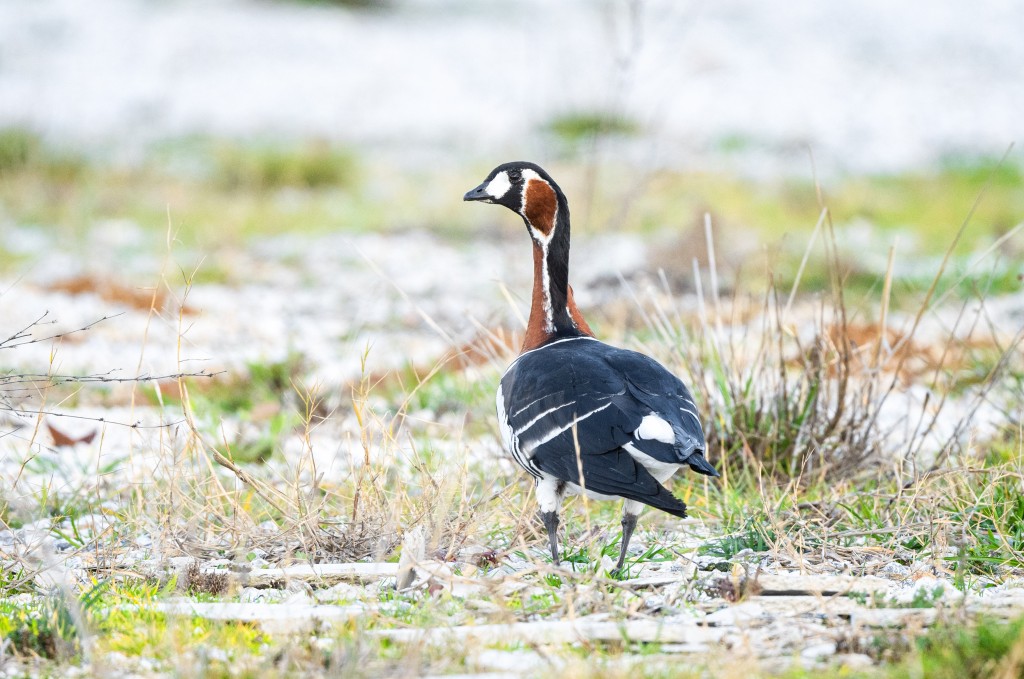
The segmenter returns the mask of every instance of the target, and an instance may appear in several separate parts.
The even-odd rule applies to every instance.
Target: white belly
[[[623,447],[636,461],[644,466],[658,482],[663,484],[675,474],[684,465],[677,463],[669,463],[657,460],[640,450],[631,443],[627,443]]]

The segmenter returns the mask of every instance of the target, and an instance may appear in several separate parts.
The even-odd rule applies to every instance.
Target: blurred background
[[[37,307],[58,308],[69,293],[130,303],[135,289],[167,274],[168,255],[175,264],[171,284],[200,284],[193,306],[228,317],[245,304],[212,293],[260,283],[264,328],[279,306],[288,318],[266,336],[238,320],[239,352],[280,353],[310,341],[297,293],[319,289],[307,302],[318,329],[335,322],[322,341],[369,342],[374,325],[424,330],[416,300],[456,338],[472,333],[471,315],[497,324],[512,319],[497,282],[508,283],[522,310],[529,277],[521,230],[500,212],[461,204],[461,195],[501,161],[527,158],[547,167],[566,190],[573,209],[575,283],[586,306],[602,305],[601,286],[660,268],[678,290],[692,286],[693,261],[705,259],[704,218],[709,214],[719,237],[723,279],[735,283],[746,270],[763,283],[764,255],[783,283],[791,280],[824,205],[831,207],[838,245],[851,255],[845,281],[854,288],[876,287],[895,243],[895,274],[904,285],[927,285],[953,235],[987,185],[957,250],[960,280],[977,253],[996,248],[985,264],[985,285],[1002,292],[1020,291],[1020,243],[1009,237],[1024,213],[1019,142],[1024,134],[1024,13],[1006,1],[858,3],[636,0],[544,3],[441,0],[222,0],[42,0],[30,3],[6,0],[0,8],[0,269],[23,294],[0,297],[6,315],[27,318]],[[813,254],[805,282],[812,289],[826,280]]]
[[[985,0],[966,9],[959,3],[864,1],[836,7],[808,1],[778,3],[673,1],[459,2],[454,0],[199,2],[164,0],[48,0],[0,4],[0,122],[33,130],[52,143],[136,163],[156,146],[197,137],[260,138],[340,144],[369,157],[417,167],[427,158],[452,163],[522,154],[546,162],[569,155],[579,138],[598,134],[622,143],[613,157],[649,168],[727,169],[751,173],[809,174],[808,147],[814,151],[821,169],[872,172],[907,170],[962,156],[1000,156],[1021,131],[1024,18],[1012,2]]]
[[[437,676],[489,668],[538,676],[760,676],[745,654],[753,651],[791,677],[832,676],[927,653],[934,660],[891,676],[1018,675],[1024,655],[1023,621],[997,634],[916,637],[932,622],[957,624],[984,602],[992,623],[1022,613],[1024,570],[1024,333],[1024,10],[1013,0],[318,0],[0,0],[0,591],[0,671],[12,652],[28,673],[62,676],[63,657],[98,675],[232,675]],[[573,579],[546,570],[546,538],[531,527],[531,486],[501,449],[493,395],[519,344],[530,301],[532,261],[523,222],[505,209],[461,201],[498,163],[519,159],[541,163],[564,189],[573,213],[571,279],[576,300],[599,338],[653,355],[692,387],[721,481],[680,474],[672,489],[694,512],[685,523],[648,511],[636,536],[635,586],[609,586],[619,524],[616,506],[576,504],[562,516]],[[250,567],[373,560],[392,574],[400,562],[459,559],[406,592],[370,578],[255,590]],[[472,641],[471,625],[583,620],[593,612],[609,638],[536,631],[530,637]],[[266,603],[269,627],[182,607],[180,624],[147,603],[184,598],[199,605]],[[799,574],[888,577],[818,584],[797,604],[793,580],[766,580]],[[468,626],[455,644],[404,643],[418,627]],[[286,616],[342,621],[335,627],[288,627]],[[618,622],[633,619],[647,631],[636,637]],[[302,603],[338,605],[329,618]],[[38,597],[60,582],[69,596]]]

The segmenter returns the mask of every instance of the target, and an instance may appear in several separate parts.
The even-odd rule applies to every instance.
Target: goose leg
[[[566,491],[566,483],[554,477],[545,475],[537,481],[536,493],[541,517],[548,534],[550,549],[554,565],[561,565],[558,554],[557,531],[559,523],[558,513],[561,503]]]
[[[623,568],[630,540],[633,532],[637,524],[638,517],[642,509],[643,505],[638,502],[627,500],[623,506],[622,529],[622,535],[620,555],[615,571],[620,573]]]
[[[559,522],[557,510],[548,512],[541,511],[540,515],[547,531],[549,540],[550,549],[554,565],[556,566],[560,565],[558,553],[557,532]]]

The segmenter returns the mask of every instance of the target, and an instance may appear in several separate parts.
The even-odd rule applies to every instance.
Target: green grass
[[[51,596],[34,601],[26,605],[0,601],[0,639],[8,642],[13,653],[25,656],[38,656],[64,662],[76,659],[81,651],[79,632],[75,620],[62,596]]]
[[[917,649],[920,656],[920,667],[925,676],[936,679],[991,676],[1020,677],[1024,672],[1024,618],[1008,623],[990,619],[983,619],[974,625],[950,624],[938,626],[917,642]]]
[[[867,472],[854,481],[833,485],[819,484],[805,489],[767,486],[759,488],[740,481],[738,487],[711,486],[707,512],[719,520],[717,532],[725,536],[708,539],[700,552],[729,559],[744,548],[760,552],[783,548],[810,555],[826,547],[869,550],[875,547],[913,552],[918,560],[937,556],[933,551],[936,542],[957,545],[955,556],[942,556],[954,577],[953,584],[960,588],[999,581],[1022,568],[1020,477],[1015,463],[981,469],[957,469],[920,480],[914,487],[915,496],[903,496],[899,483]],[[762,507],[772,507],[770,514],[763,511]]]
[[[288,188],[304,190],[351,188],[355,187],[358,175],[355,160],[351,153],[333,147],[325,142],[306,144],[297,148],[290,148],[274,145],[247,146],[246,145],[221,143],[215,145],[213,152],[213,166],[210,172],[212,180],[226,191],[241,192],[263,192]]]
[[[17,656],[33,656],[56,663],[53,667],[79,664],[82,660],[83,643],[88,643],[95,661],[92,671],[102,673],[109,653],[121,654],[135,660],[144,659],[151,665],[167,668],[178,667],[185,657],[202,647],[222,650],[226,658],[218,670],[215,660],[211,669],[227,674],[230,660],[262,658],[268,653],[269,637],[256,626],[245,623],[212,621],[196,617],[171,617],[153,610],[152,604],[175,595],[175,580],[162,585],[148,581],[105,582],[95,583],[84,591],[72,606],[81,612],[75,616],[61,594],[41,597],[30,603],[0,602],[0,638],[10,640],[10,651]]]
[[[335,231],[399,231],[408,227],[427,228],[450,237],[464,238],[497,221],[493,212],[464,209],[460,196],[488,167],[400,172],[360,156],[356,151],[323,141],[226,140],[190,138],[161,142],[144,154],[142,162],[129,166],[55,146],[24,128],[0,129],[0,215],[15,223],[57,232],[67,244],[79,242],[100,222],[123,219],[138,225],[145,235],[139,249],[150,252],[162,250],[169,224],[181,243],[206,251],[277,233],[319,234]],[[817,189],[809,179],[753,180],[713,173],[660,171],[639,176],[610,166],[594,174],[578,163],[563,161],[550,166],[571,199],[576,233],[619,231],[680,235],[679,245],[664,248],[659,264],[685,280],[691,279],[690,258],[703,255],[703,213],[712,212],[717,240],[752,244],[740,262],[720,258],[724,276],[737,266],[748,285],[761,276],[760,242],[785,283],[798,262],[821,210]],[[1021,188],[1021,163],[1015,155],[1000,167],[991,158],[955,158],[928,172],[853,176],[834,180],[821,187],[841,243],[851,241],[844,276],[849,287],[862,292],[880,286],[883,270],[862,267],[860,241],[843,235],[874,228],[878,257],[883,260],[888,245],[899,238],[898,259],[940,255],[984,188],[984,195],[955,254],[946,286],[956,286],[958,294],[1019,292],[1022,272],[1011,255],[994,267],[995,257],[970,272],[965,269],[974,254],[1024,221],[1024,192]],[[596,134],[632,134],[633,124],[604,114],[569,114],[550,123],[551,133],[572,143]],[[805,277],[806,289],[827,289],[826,263],[815,248]],[[0,266],[24,265],[23,255],[0,252]],[[898,284],[918,288],[925,283],[910,276]],[[231,277],[210,268],[214,281]]]
[[[752,550],[758,553],[769,551],[771,546],[765,534],[765,521],[763,516],[756,516],[745,520],[739,530],[724,536],[711,539],[699,548],[698,552],[701,554],[730,559],[743,550]]]
[[[23,174],[37,174],[56,189],[66,186],[82,178],[90,163],[84,156],[68,150],[58,149],[46,144],[40,137],[29,130],[15,127],[16,128],[0,128],[0,180]]]
[[[822,198],[839,226],[863,220],[884,235],[903,234],[916,242],[909,244],[925,254],[941,254],[977,199],[982,196],[960,252],[965,253],[1006,233],[1024,219],[1024,198],[1020,161],[1013,156],[1001,166],[991,158],[962,158],[930,171],[854,176],[822,185]],[[785,234],[802,247],[816,222],[822,208],[813,182],[791,179],[773,183],[739,179],[730,180],[713,174],[691,173],[666,173],[654,177],[642,209],[651,211],[638,217],[640,223],[654,227],[660,224],[700,225],[705,210],[712,212],[723,231],[752,228],[761,235],[776,238]]]
[[[306,406],[314,403],[304,404],[303,382],[308,371],[307,363],[301,355],[293,354],[280,361],[250,361],[244,370],[230,375],[220,375],[210,379],[186,379],[185,383],[191,400],[202,424],[215,438],[222,421],[227,418],[255,424],[259,435],[221,442],[220,452],[230,459],[239,462],[264,462],[281,449],[284,438],[302,426],[304,416],[315,417],[316,413],[305,413]],[[146,385],[141,390],[152,405],[180,406],[180,394],[176,385],[165,385],[161,387]]]
[[[958,679],[964,677],[1018,677],[1024,675],[1024,617],[1009,621],[984,616],[972,622],[953,615],[943,619],[915,639],[910,639],[898,632],[890,631],[876,634],[865,643],[855,640],[852,648],[843,650],[865,653],[882,664],[869,670],[843,676],[885,679],[909,679],[920,677],[931,679]],[[813,672],[798,670],[783,675],[789,679],[819,676]]]
[[[150,150],[143,162],[127,166],[99,157],[76,156],[47,144],[31,132],[15,128],[0,132],[0,214],[20,224],[56,232],[69,243],[79,242],[100,221],[125,219],[139,226],[146,237],[139,247],[146,252],[160,251],[169,227],[186,246],[207,249],[236,244],[249,237],[283,232],[322,233],[337,229],[357,231],[376,228],[384,216],[376,202],[367,199],[358,160],[349,150],[323,142],[287,144],[258,141],[236,142],[195,139],[166,142]]]
[[[953,287],[959,296],[1015,293],[1024,288],[1018,253],[1024,234],[1019,233],[978,264],[975,256],[1024,222],[1024,189],[1019,178],[1024,163],[1017,154],[1000,166],[991,158],[965,158],[928,171],[915,171],[894,175],[871,174],[834,178],[821,186],[821,201],[811,179],[755,180],[704,172],[661,172],[638,179],[611,168],[603,171],[594,190],[589,192],[579,170],[560,183],[571,196],[589,197],[590,204],[574,203],[575,231],[623,230],[676,235],[676,241],[662,240],[654,264],[665,269],[670,279],[692,282],[692,258],[705,259],[704,216],[711,214],[718,251],[720,274],[730,283],[748,291],[764,285],[764,268],[774,271],[775,283],[785,290],[790,284],[823,208],[827,204],[841,258],[839,275],[851,296],[880,290],[885,274],[885,256],[890,245],[896,246],[897,292],[919,294],[931,283],[931,274],[960,226],[974,209],[963,237],[953,250],[952,264],[941,284],[941,291]],[[812,248],[801,288],[806,291],[829,290],[831,265],[826,259],[819,236],[817,247]],[[904,270],[906,263],[934,258],[934,266],[920,267],[921,274]]]
[[[507,595],[489,589],[469,596],[366,588],[353,599],[381,606],[356,621],[296,637],[271,634],[253,625],[172,617],[154,611],[153,604],[179,595],[209,602],[234,596],[219,583],[135,580],[107,562],[72,601],[40,594],[16,562],[5,562],[0,582],[5,594],[34,596],[0,600],[0,633],[20,661],[43,658],[51,675],[83,658],[83,639],[93,642],[96,659],[114,652],[167,673],[230,676],[332,672],[360,675],[469,672],[466,649],[406,645],[367,635],[367,631],[540,620],[609,612],[616,621],[641,612],[644,598],[601,571],[600,560],[618,558],[620,507],[615,503],[567,501],[560,540],[566,571],[550,572],[544,531],[534,520],[530,480],[477,454],[494,449],[493,392],[502,366],[483,364],[462,371],[447,363],[434,370],[407,369],[347,386],[331,416],[349,418],[331,453],[345,462],[325,471],[309,454],[293,460],[273,453],[302,438],[327,415],[302,383],[315,368],[296,355],[209,380],[188,382],[189,398],[182,403],[176,388],[144,391],[173,414],[182,409],[197,426],[161,440],[160,467],[143,485],[45,483],[15,511],[5,496],[0,518],[9,527],[52,516],[52,536],[67,541],[78,556],[119,555],[143,532],[156,536],[167,552],[231,558],[274,550],[279,560],[397,560],[403,536],[416,527],[428,528],[430,556],[472,544],[535,562],[523,588]],[[689,313],[679,312],[676,325],[630,330],[630,339],[683,375],[690,374],[723,478],[713,481],[683,473],[672,485],[697,521],[687,524],[649,510],[632,543],[643,550],[627,559],[627,577],[649,564],[689,563],[694,554],[718,557],[728,573],[765,558],[816,564],[833,549],[848,555],[854,575],[883,559],[944,565],[950,587],[973,592],[1024,573],[1024,512],[1020,428],[1010,422],[996,438],[954,449],[934,470],[859,462],[836,468],[814,466],[869,449],[867,419],[852,416],[826,428],[832,412],[820,395],[837,392],[844,339],[819,326],[812,345],[796,346],[789,325],[767,323],[764,349],[734,355]],[[166,226],[165,195],[174,198],[173,220],[187,237],[230,245],[261,234],[341,229],[400,228],[414,219],[380,198],[382,172],[345,150],[328,146],[195,142],[161,150],[142,167],[124,171],[90,158],[71,161],[36,136],[15,129],[0,136],[0,211],[19,223],[40,224],[79,237],[106,217],[127,217],[158,237]],[[980,280],[961,267],[970,252],[1005,230],[1020,209],[1020,172],[985,162],[950,163],[927,175],[852,178],[827,189],[837,227],[862,217],[887,236],[908,230],[919,235],[914,253],[937,255],[990,174],[992,185],[938,295],[986,297],[1015,289],[1012,265]],[[768,242],[785,233],[803,245],[819,210],[812,186],[791,181],[770,185],[689,172],[655,176],[620,225],[634,231],[702,227],[701,208],[714,205],[723,243],[748,229]],[[857,649],[885,662],[863,676],[979,676],[1014,661],[1023,624],[950,620],[916,638],[881,633]],[[559,676],[678,676],[679,663],[643,665],[663,648],[626,641],[545,649],[567,668]],[[472,235],[473,215],[444,221],[461,194],[439,201],[437,189],[474,184],[463,177],[405,177],[382,195],[408,197],[407,205],[425,205],[418,225],[445,223],[451,234]],[[983,347],[965,352],[962,362],[913,375],[911,381],[962,396],[982,390],[999,351]],[[850,265],[840,274],[865,295],[864,308],[878,307],[879,273]],[[223,417],[259,424],[257,438],[224,443],[217,425]],[[895,304],[912,313],[928,277],[894,282]],[[27,462],[26,474],[57,479],[71,460],[45,454]],[[802,293],[833,288],[833,271],[820,262],[806,274]],[[79,529],[80,516],[105,512],[116,526],[98,536]],[[76,476],[112,476],[124,459],[112,454]],[[943,610],[939,592],[922,590],[908,605]],[[1016,364],[1001,377],[1000,388],[1018,393],[1024,372]],[[684,582],[672,606],[682,610],[700,603]],[[687,658],[686,672],[714,674],[718,666]],[[613,209],[614,190],[595,204],[594,216]],[[797,257],[803,249],[785,243],[778,257]],[[573,123],[587,135],[596,128],[585,120]],[[521,650],[511,639],[493,648]],[[798,669],[782,676],[817,676]]]
[[[546,125],[546,130],[562,140],[571,144],[577,144],[601,136],[633,136],[639,133],[640,129],[638,124],[620,115],[598,112],[576,112],[562,115],[555,118]]]

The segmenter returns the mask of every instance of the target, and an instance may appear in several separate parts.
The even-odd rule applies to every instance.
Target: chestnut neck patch
[[[533,228],[545,237],[550,236],[554,228],[557,205],[557,197],[555,191],[546,181],[539,179],[529,179],[524,194],[523,214]]]

